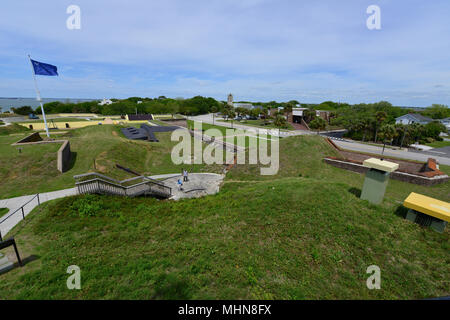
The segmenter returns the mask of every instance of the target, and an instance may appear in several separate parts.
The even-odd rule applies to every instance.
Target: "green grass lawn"
[[[391,179],[383,205],[375,206],[358,198],[364,179],[362,175],[326,165],[322,160],[323,156],[336,154],[322,138],[317,136],[301,136],[282,139],[280,170],[276,176],[260,176],[258,166],[238,165],[228,173],[226,181],[218,194],[201,198],[177,201],[161,201],[149,198],[128,198],[101,196],[76,196],[45,203],[12,230],[23,257],[32,261],[1,276],[0,299],[380,299],[418,299],[449,295],[450,230],[441,234],[405,220],[402,201],[412,191],[426,194],[450,202],[450,183],[427,188]],[[81,268],[82,290],[66,289],[67,267],[74,264]],[[381,268],[381,290],[368,290],[366,268],[374,264]],[[441,166],[445,172],[450,173],[450,167]]]
[[[450,146],[450,141],[436,141],[432,143],[428,143],[425,145],[435,148],[441,148]]]
[[[206,131],[210,129],[217,129],[221,133],[223,137],[232,136],[244,131],[242,130],[237,129],[206,123],[201,122],[202,127],[202,131]],[[245,147],[247,148],[249,145],[249,136],[245,136],[245,139],[238,139],[237,137],[231,138],[227,140],[227,138],[222,139],[223,140],[225,139],[226,142],[229,142],[238,146]],[[193,130],[195,121],[189,120],[188,119],[187,124],[188,128]],[[266,139],[272,139],[272,135],[268,135],[267,134]],[[256,142],[257,142],[257,146],[259,144],[260,138],[258,138]],[[269,146],[270,145],[270,141],[268,141]]]
[[[0,136],[14,134],[26,132],[30,133],[33,131],[23,126],[19,125],[15,123],[12,123],[11,125],[0,127]]]
[[[271,123],[264,124],[264,120],[260,119],[256,120],[246,120],[236,121],[226,120],[220,119],[222,120],[216,120],[216,121],[225,123],[229,123],[233,122],[235,124],[239,124],[256,127],[260,128],[273,129],[279,129],[282,131],[292,130],[293,128],[291,124],[287,123],[285,128],[280,128]]]
[[[109,175],[114,178],[121,179],[132,177],[128,173],[115,167],[117,163],[140,173],[152,175],[181,172],[182,167],[193,172],[221,172],[223,166],[219,165],[207,166],[203,164],[193,165],[176,165],[172,163],[170,154],[172,147],[178,143],[170,141],[171,133],[155,133],[160,142],[135,141],[126,139],[121,132],[119,126],[109,125],[101,125],[71,130],[61,137],[70,141],[71,151],[75,154],[71,169],[64,173],[58,172],[56,168],[56,153],[61,144],[54,144],[22,146],[22,154],[18,152],[17,148],[9,145],[26,135],[16,135],[0,136],[0,161],[2,165],[0,169],[0,199],[36,193],[45,192],[74,187],[74,175],[94,171]]]

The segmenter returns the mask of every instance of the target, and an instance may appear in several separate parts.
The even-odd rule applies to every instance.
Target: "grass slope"
[[[30,129],[20,125],[13,123],[7,126],[0,127],[0,136],[14,134],[25,132],[31,133],[31,131]]]
[[[436,297],[449,294],[450,233],[447,228],[443,235],[404,220],[401,202],[409,191],[423,192],[448,201],[449,184],[426,188],[391,180],[383,205],[376,207],[358,198],[364,176],[325,165],[321,159],[334,151],[319,137],[294,137],[281,140],[282,159],[279,174],[271,177],[261,177],[257,167],[239,166],[233,169],[219,194],[202,198],[178,201],[160,201],[148,198],[131,199],[95,196],[65,198],[44,204],[13,230],[23,256],[33,258],[27,265],[4,274],[0,283],[0,298],[37,299],[336,299],[406,299]],[[82,290],[66,290],[67,266],[77,264],[82,270]],[[381,269],[381,290],[368,290],[366,268],[377,264]]]
[[[25,135],[16,135],[0,136],[0,199],[40,192],[44,192],[73,187],[74,183],[73,176],[91,171],[95,171],[107,174],[117,179],[130,178],[130,174],[115,168],[116,162],[144,174],[159,174],[181,172],[182,167],[194,172],[219,172],[223,168],[219,165],[210,166],[202,165],[174,165],[170,158],[170,151],[177,143],[170,140],[171,133],[159,133],[155,134],[161,142],[134,141],[126,139],[122,134],[119,126],[109,125],[91,126],[70,131],[64,135],[58,135],[58,139],[68,139],[74,156],[71,169],[64,173],[59,173],[56,168],[56,152],[61,144],[22,146],[22,155],[11,144]]]
[[[36,210],[33,216],[13,231],[23,256],[33,255],[39,258],[20,269],[16,269],[2,276],[0,284],[0,298],[39,299],[317,299],[425,298],[448,295],[449,261],[449,232],[440,234],[408,222],[396,214],[394,208],[375,207],[359,199],[347,190],[347,186],[337,183],[326,184],[306,178],[288,178],[269,182],[227,183],[219,195],[178,202],[93,196],[68,198],[45,204]],[[66,289],[66,268],[74,263],[82,269],[82,291],[71,291]],[[382,270],[382,290],[368,290],[365,283],[367,278],[366,267],[377,264]]]

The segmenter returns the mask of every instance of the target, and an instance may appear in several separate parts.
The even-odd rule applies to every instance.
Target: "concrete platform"
[[[172,188],[172,195],[171,199],[176,200],[187,198],[195,198],[218,193],[220,185],[222,182],[225,176],[220,174],[208,173],[192,173],[188,175],[189,182],[183,182],[182,190],[180,190],[177,183],[178,179],[184,180],[181,174],[164,180],[164,184]]]

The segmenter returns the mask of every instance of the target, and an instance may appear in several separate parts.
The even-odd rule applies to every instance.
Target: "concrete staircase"
[[[79,194],[105,194],[132,197],[143,196],[152,196],[160,198],[170,198],[172,195],[172,189],[160,181],[144,176],[140,176],[125,180],[119,181],[98,173],[88,173],[85,174],[74,176]]]

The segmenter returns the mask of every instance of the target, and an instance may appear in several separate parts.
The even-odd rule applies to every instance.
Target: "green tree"
[[[290,103],[288,103],[283,109],[284,114],[285,112],[286,118],[287,120],[288,118],[290,113],[292,113],[294,105]]]
[[[324,119],[320,117],[317,117],[309,123],[309,127],[314,130],[314,129],[318,131],[316,132],[319,134],[321,130],[325,130],[327,125],[327,123]]]
[[[396,136],[397,132],[395,127],[394,126],[394,125],[387,124],[387,125],[382,126],[379,131],[379,136],[383,141],[383,146],[382,155],[384,154],[385,146],[387,141],[392,141],[395,136]]]
[[[28,115],[35,112],[33,110],[30,106],[21,106],[23,107],[13,108],[12,107],[12,111],[17,114],[22,115]],[[40,110],[40,107],[39,108]]]
[[[279,128],[287,127],[286,126],[287,123],[285,117],[281,114],[277,114],[274,119],[274,124]]]
[[[376,123],[375,124],[375,142],[377,142],[377,138],[379,129],[382,125],[386,119],[387,117],[387,113],[384,111],[377,111],[375,114]]]
[[[262,111],[262,113],[261,113],[264,119],[264,124],[268,123],[267,122],[268,117],[269,113],[268,108],[264,108]]]
[[[305,122],[309,123],[315,119],[316,117],[316,112],[313,108],[309,108],[305,110],[303,110],[303,117],[305,121]]]
[[[424,116],[428,116],[434,119],[443,119],[449,117],[450,117],[450,109],[447,105],[437,104],[433,104],[433,105],[429,107],[424,111],[422,113]]]
[[[440,122],[438,121],[434,121],[429,123],[424,126],[424,132],[426,137],[430,137],[436,140],[441,140],[440,135],[441,132],[445,132],[447,131],[445,126]]]

